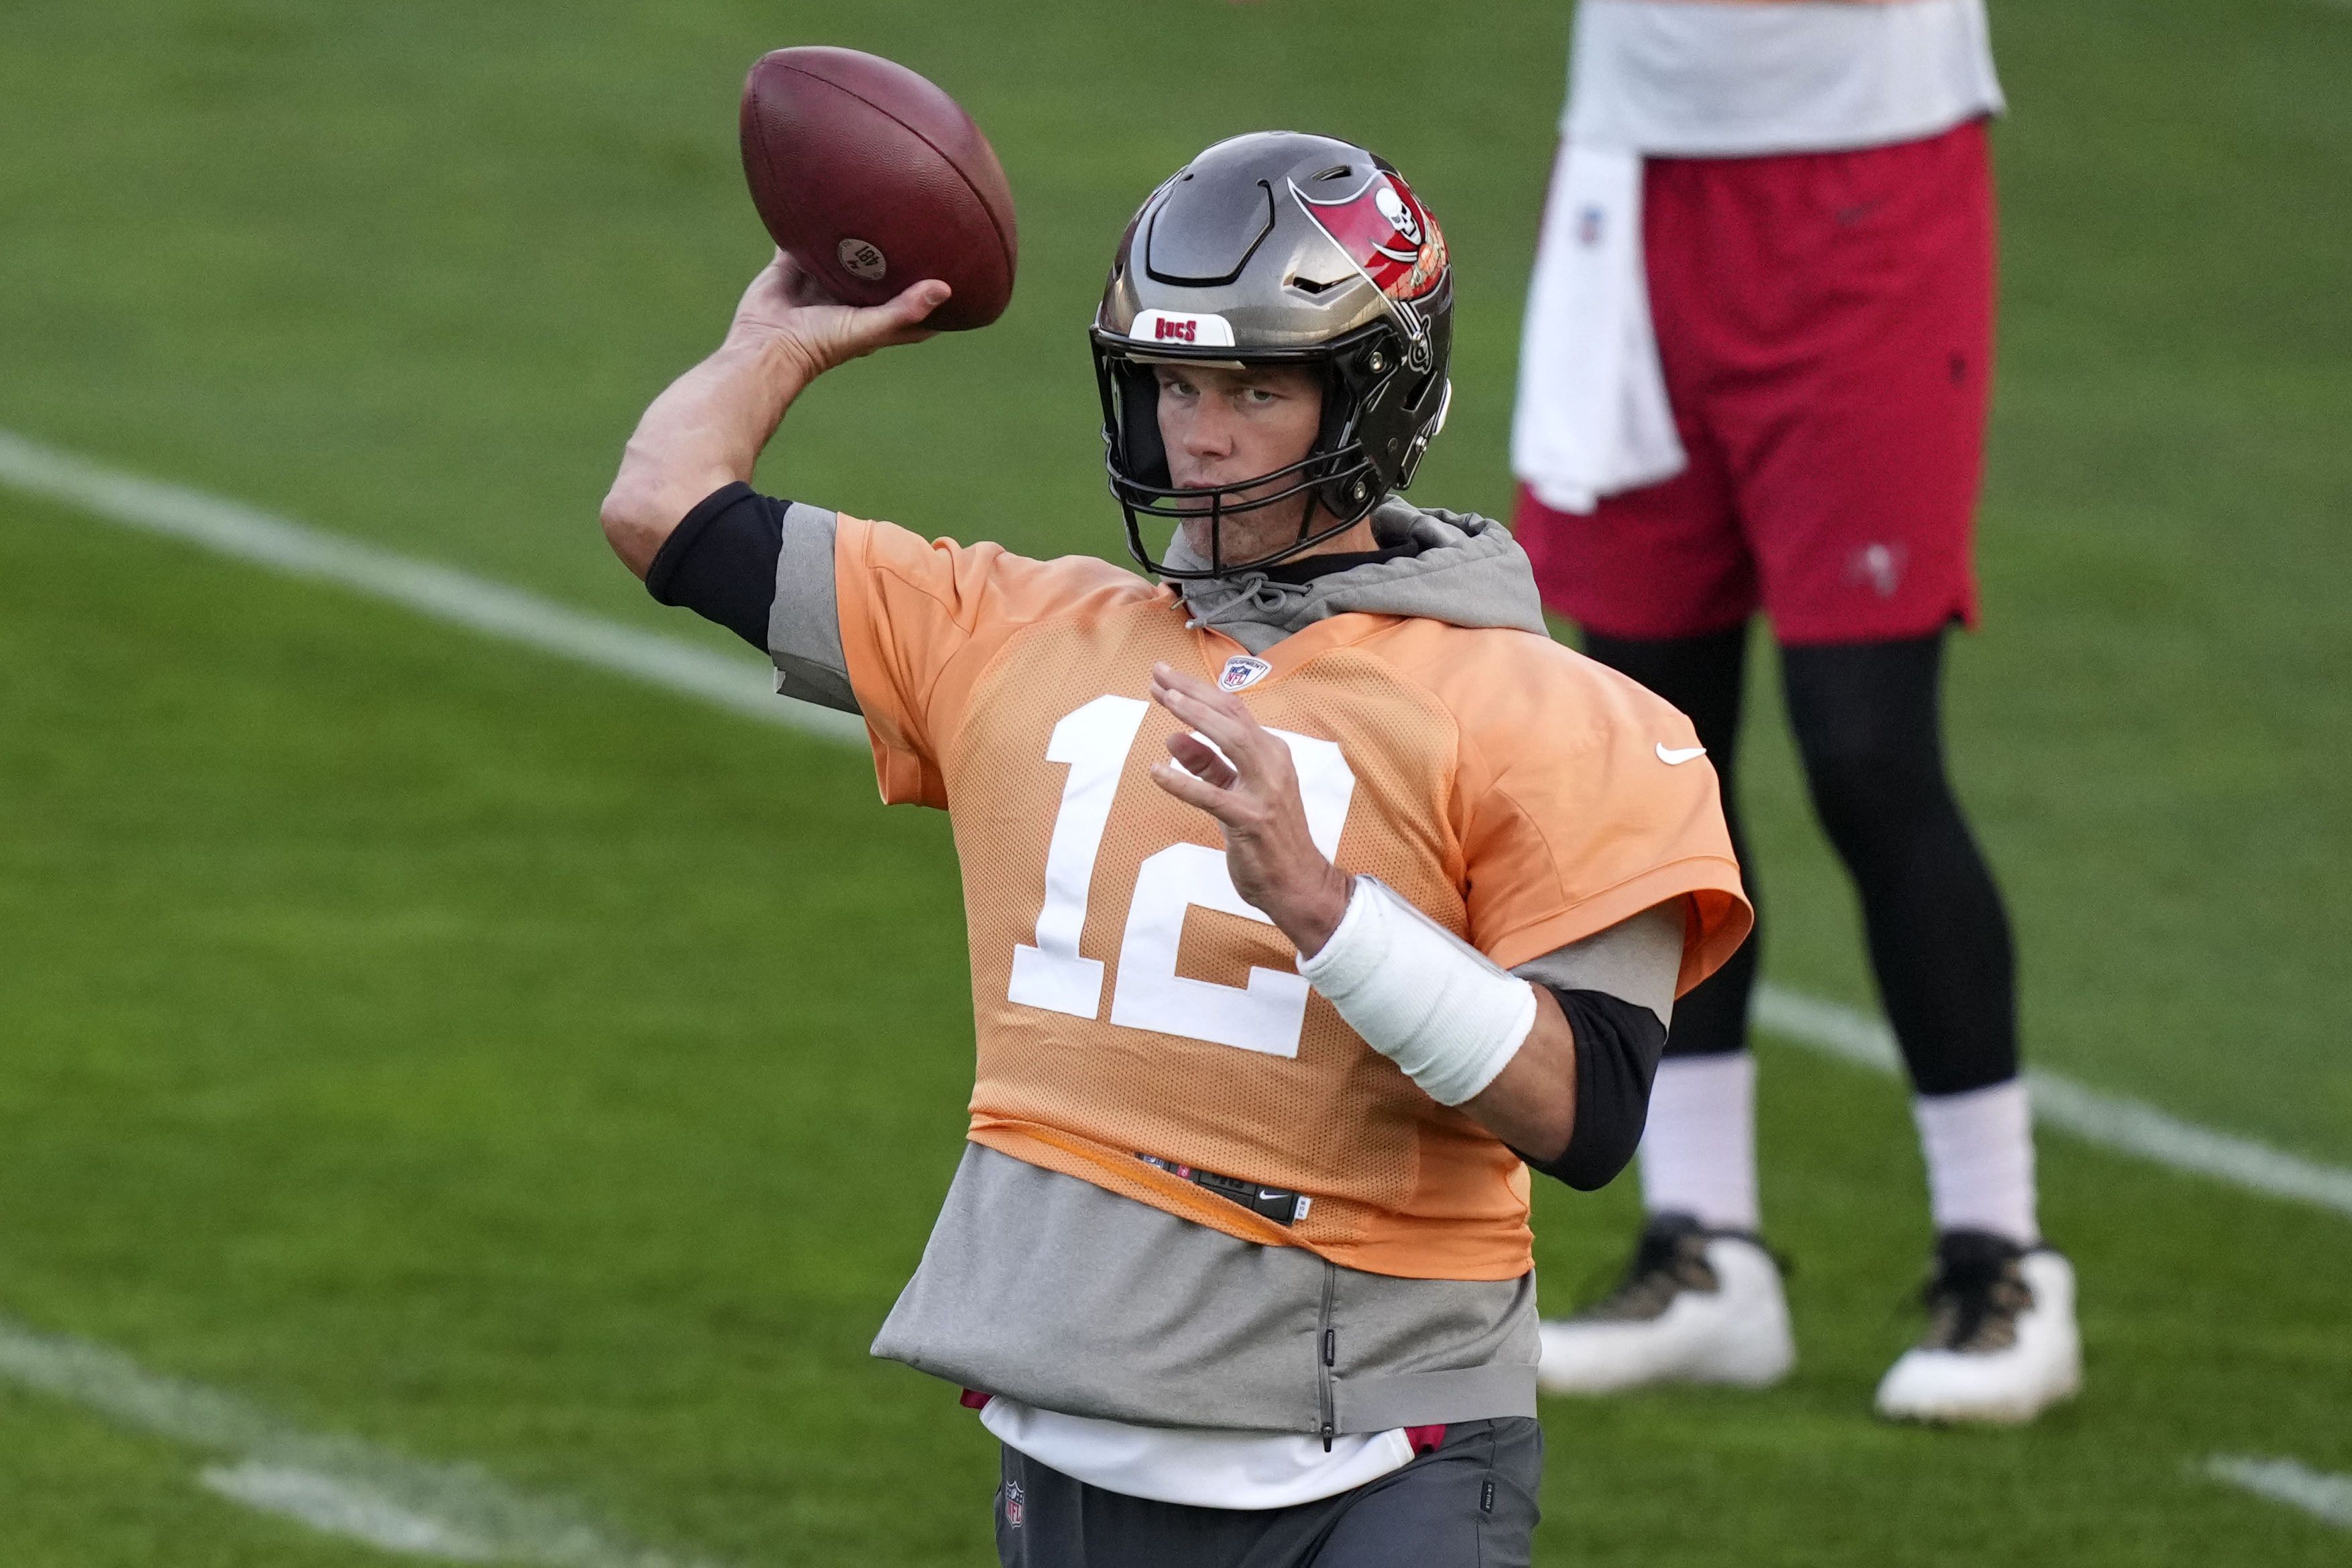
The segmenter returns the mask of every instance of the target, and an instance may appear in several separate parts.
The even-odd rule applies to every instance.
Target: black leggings
[[[1818,817],[1857,887],[1881,997],[1919,1093],[1948,1094],[2003,1082],[2017,1073],[2013,947],[2002,900],[1948,785],[1943,755],[1939,705],[1942,633],[1912,640],[1781,649],[1785,699]],[[1743,626],[1704,636],[1653,641],[1585,635],[1585,651],[1669,700],[1690,716],[1722,779],[1726,814],[1751,900],[1758,889],[1736,803],[1736,772],[1748,632]],[[1758,936],[1676,1007],[1664,1053],[1671,1058],[1744,1050],[1747,1011],[1757,972],[1761,928]]]

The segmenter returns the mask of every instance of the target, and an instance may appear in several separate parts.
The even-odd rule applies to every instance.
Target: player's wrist
[[[1343,918],[1323,947],[1298,958],[1298,971],[1370,1048],[1393,1061],[1417,1085],[1443,1105],[1461,1105],[1487,1088],[1516,1055],[1534,1027],[1538,1011],[1532,986],[1501,968],[1377,880],[1357,878]]]
[[[721,345],[719,354],[740,363],[774,394],[788,402],[828,367],[817,349],[796,333],[772,325],[739,323],[732,327]]]
[[[1346,916],[1354,890],[1354,877],[1326,861],[1312,888],[1276,918],[1276,925],[1293,941],[1302,956],[1310,957],[1326,947]]]

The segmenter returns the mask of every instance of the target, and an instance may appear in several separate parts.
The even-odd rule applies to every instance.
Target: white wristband
[[[1425,1092],[1444,1105],[1458,1105],[1486,1088],[1523,1044],[1535,1021],[1538,1008],[1531,985],[1506,972],[1373,877],[1358,875],[1343,918],[1318,953],[1300,956],[1297,969],[1368,1044],[1397,1063]]]

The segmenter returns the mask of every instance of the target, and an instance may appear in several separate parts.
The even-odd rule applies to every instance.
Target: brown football
[[[754,204],[772,239],[845,304],[879,305],[916,281],[934,277],[950,283],[954,294],[923,324],[943,330],[971,329],[992,323],[1010,303],[1018,252],[1013,207],[1003,168],[989,143],[962,107],[928,78],[890,60],[843,47],[804,47],[774,50],[757,60],[746,79],[740,120],[742,158]]]

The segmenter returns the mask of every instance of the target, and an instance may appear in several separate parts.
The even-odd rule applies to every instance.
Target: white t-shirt
[[[1575,21],[1565,133],[1575,143],[1655,155],[1727,156],[1859,148],[1920,139],[2004,108],[1991,55],[1984,0],[1580,0]]]
[[[1401,1468],[1414,1457],[1402,1430],[1337,1437],[1328,1453],[1316,1437],[1135,1426],[1046,1411],[997,1395],[980,1412],[983,1426],[1008,1447],[1088,1485],[1121,1494],[1191,1506],[1241,1510],[1280,1509],[1339,1495]]]

